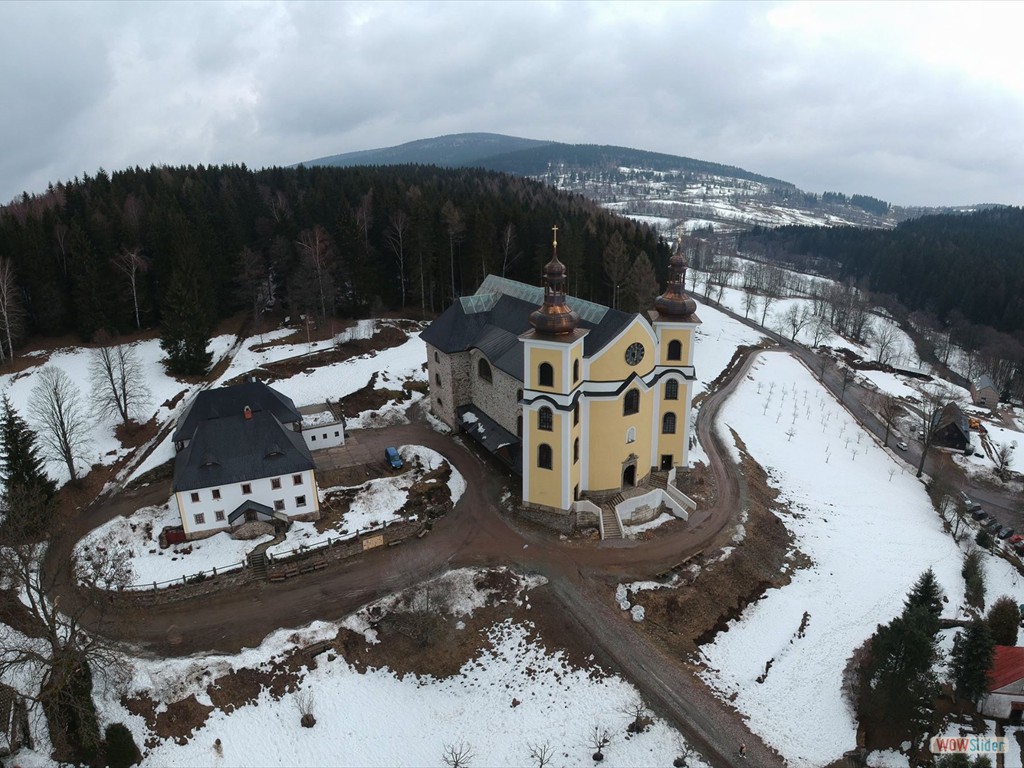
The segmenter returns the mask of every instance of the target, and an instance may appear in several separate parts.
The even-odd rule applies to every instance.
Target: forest
[[[843,227],[783,227],[772,230],[758,227],[740,237],[739,248],[742,252],[856,284],[875,293],[893,296],[909,310],[931,314],[946,322],[959,318],[1009,334],[1024,332],[1024,209],[1017,207],[998,207],[966,214],[939,214],[907,220],[890,230]]]
[[[389,310],[429,316],[442,310],[457,296],[473,292],[487,273],[494,273],[535,284],[551,252],[552,225],[558,225],[559,256],[568,268],[571,294],[610,304],[617,290],[603,268],[604,250],[615,234],[629,262],[641,261],[663,281],[670,249],[650,228],[606,212],[580,195],[562,192],[527,179],[479,169],[442,169],[432,166],[274,168],[252,171],[243,166],[135,167],[112,173],[102,171],[18,200],[0,209],[0,353],[11,356],[25,337],[73,334],[88,342],[99,333],[118,334],[158,326],[172,362],[181,372],[202,370],[206,342],[216,322],[243,309],[256,317],[268,307],[309,315],[358,317]]]

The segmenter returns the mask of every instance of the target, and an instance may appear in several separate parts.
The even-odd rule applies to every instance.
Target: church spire
[[[691,315],[696,311],[696,302],[685,293],[685,281],[688,264],[683,249],[683,242],[682,225],[677,230],[677,243],[675,252],[669,261],[669,275],[665,292],[655,300],[655,308],[661,316],[681,318]]]
[[[539,333],[559,335],[572,333],[578,325],[579,315],[567,305],[565,300],[566,268],[557,257],[557,226],[553,226],[552,258],[545,266],[543,271],[544,293],[544,304],[531,314],[529,320],[534,329]]]

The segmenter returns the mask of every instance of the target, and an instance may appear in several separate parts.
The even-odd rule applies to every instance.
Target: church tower
[[[692,401],[692,383],[695,377],[693,365],[694,345],[694,332],[700,321],[696,314],[696,302],[685,293],[685,282],[688,263],[683,250],[682,231],[680,227],[675,252],[669,262],[669,275],[665,292],[655,299],[655,311],[651,313],[654,330],[658,341],[660,377],[659,416],[663,428],[659,431],[658,449],[659,465],[661,469],[688,464],[688,439],[690,428],[690,405]]]
[[[522,459],[523,473],[522,497],[525,503],[564,510],[578,497],[580,485],[580,434],[579,389],[583,380],[583,341],[588,331],[578,328],[579,316],[566,302],[566,269],[557,256],[557,225],[553,229],[552,257],[543,270],[544,297],[542,305],[529,315],[531,329],[519,337],[523,345]]]

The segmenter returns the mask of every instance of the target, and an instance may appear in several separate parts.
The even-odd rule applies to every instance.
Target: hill
[[[489,167],[484,160],[493,156],[502,156],[520,151],[545,146],[551,142],[546,142],[491,133],[463,133],[418,140],[391,147],[351,152],[319,158],[300,164],[310,166],[339,166],[417,164],[456,167],[470,166]]]
[[[563,190],[577,192],[615,212],[646,223],[664,234],[680,225],[688,229],[709,229],[730,234],[757,226],[800,224],[835,226],[849,224],[872,227],[892,227],[904,215],[876,197],[827,192],[820,195],[804,192],[788,181],[715,162],[619,146],[552,142],[488,133],[464,133],[415,141],[392,147],[352,152],[309,161],[301,165],[382,165],[414,163],[452,167],[471,166],[533,178]]]

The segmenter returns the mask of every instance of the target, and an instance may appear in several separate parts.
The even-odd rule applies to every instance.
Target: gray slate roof
[[[283,424],[289,424],[301,421],[301,415],[291,399],[259,381],[246,381],[241,384],[202,391],[197,395],[180,421],[172,439],[176,442],[189,440],[199,425],[204,421],[232,416],[241,416],[245,406],[249,406],[253,412],[269,411]]]
[[[315,464],[301,434],[283,425],[271,411],[255,411],[250,419],[245,419],[241,412],[236,410],[235,414],[199,422],[187,446],[176,454],[173,491],[183,491],[218,486],[283,475],[314,469]]]
[[[986,374],[980,376],[975,383],[976,392],[987,388],[990,388],[998,392],[995,384],[992,378]]]
[[[478,348],[497,368],[523,381],[523,351],[518,336],[530,330],[529,315],[543,303],[543,289],[491,275],[487,277],[475,295],[457,300],[421,333],[421,339],[448,354]],[[584,356],[592,357],[638,316],[567,296],[567,304],[581,314],[579,327],[590,331],[584,339]]]

